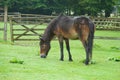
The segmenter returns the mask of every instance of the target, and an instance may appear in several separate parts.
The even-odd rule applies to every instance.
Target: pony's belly
[[[70,35],[70,39],[74,39],[72,40],[78,39],[78,34],[76,33],[74,33]]]
[[[73,40],[78,39],[78,35],[75,31],[71,31],[68,33],[66,34],[68,35],[64,35],[65,38],[72,39]]]
[[[74,27],[69,28],[67,32],[67,30],[64,30],[58,27],[54,32],[56,36],[63,36],[64,38],[73,39],[73,40],[78,39],[78,34],[75,30]]]
[[[78,34],[75,30],[74,28],[71,28],[69,32],[70,38],[71,39],[78,39]]]

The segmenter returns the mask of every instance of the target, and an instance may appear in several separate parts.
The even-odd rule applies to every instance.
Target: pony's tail
[[[88,48],[89,46],[88,50],[89,48],[90,59],[92,59],[92,54],[93,42],[94,37],[95,27],[93,23],[89,23],[89,27],[90,31],[88,38]]]

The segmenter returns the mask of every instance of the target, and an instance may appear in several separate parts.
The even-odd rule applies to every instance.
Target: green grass
[[[120,31],[107,31],[103,30],[105,31],[98,30],[95,32],[95,36],[99,36],[110,37],[120,37]]]
[[[64,61],[59,61],[60,54],[59,50],[59,46],[58,41],[52,41],[51,44],[51,49],[46,59],[44,59],[40,58],[39,53],[39,42],[16,42],[19,44],[11,45],[10,38],[10,36],[8,36],[8,42],[4,42],[3,40],[0,40],[0,80],[114,80],[119,80],[120,78],[120,62],[110,61],[109,58],[117,57],[120,56],[120,41],[118,40],[100,40],[96,39],[94,40],[93,59],[96,63],[95,64],[91,64],[87,66],[82,62],[85,58],[85,52],[80,41],[78,40],[72,40],[70,41],[71,51],[73,58],[74,61],[73,62],[69,62],[68,59],[68,55],[66,49],[64,49],[64,52],[65,56]],[[106,36],[104,35],[120,37],[120,32],[110,31],[96,31],[95,35]],[[9,62],[14,59],[18,61],[23,61],[23,64],[19,64],[18,62],[14,63]],[[1,34],[0,34],[1,37],[3,35]],[[2,33],[1,30],[0,33]],[[9,35],[9,30],[8,33]]]
[[[58,41],[52,41],[51,46],[52,47],[46,59],[41,59],[38,54],[39,52],[39,46],[27,46],[13,45],[7,44],[0,42],[0,80],[42,80],[84,80],[119,80],[120,72],[120,62],[109,61],[108,59],[109,57],[113,57],[120,56],[120,45],[119,41],[95,40],[93,54],[93,60],[96,61],[96,64],[91,64],[87,66],[82,63],[85,57],[85,53],[83,48],[80,42],[78,41],[70,41],[71,47],[71,52],[73,56],[73,62],[69,62],[68,59],[67,51],[65,49],[65,59],[62,63],[62,61],[59,61],[59,46]],[[8,62],[13,59],[16,58],[24,62],[23,64],[13,63]],[[111,48],[113,47],[113,46],[119,48],[115,50]]]

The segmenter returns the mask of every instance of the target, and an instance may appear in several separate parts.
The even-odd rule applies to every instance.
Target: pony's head
[[[46,56],[47,56],[50,49],[50,42],[43,40],[45,39],[40,38],[40,54],[41,58],[46,58]]]

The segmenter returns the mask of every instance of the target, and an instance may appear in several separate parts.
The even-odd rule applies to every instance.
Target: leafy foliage
[[[62,12],[62,13],[66,13],[67,15],[71,15],[72,12],[73,14],[74,15],[82,15],[87,14],[92,16],[96,16],[104,10],[105,12],[105,17],[109,17],[111,12],[112,12],[113,8],[113,7],[115,4],[116,3],[117,5],[117,1],[113,0],[19,0],[21,1],[17,0],[1,0],[0,3],[0,5],[9,5],[10,9],[9,7],[9,11],[18,11],[24,13],[33,13],[46,14],[50,14],[48,15],[54,14],[52,13],[58,14]]]

